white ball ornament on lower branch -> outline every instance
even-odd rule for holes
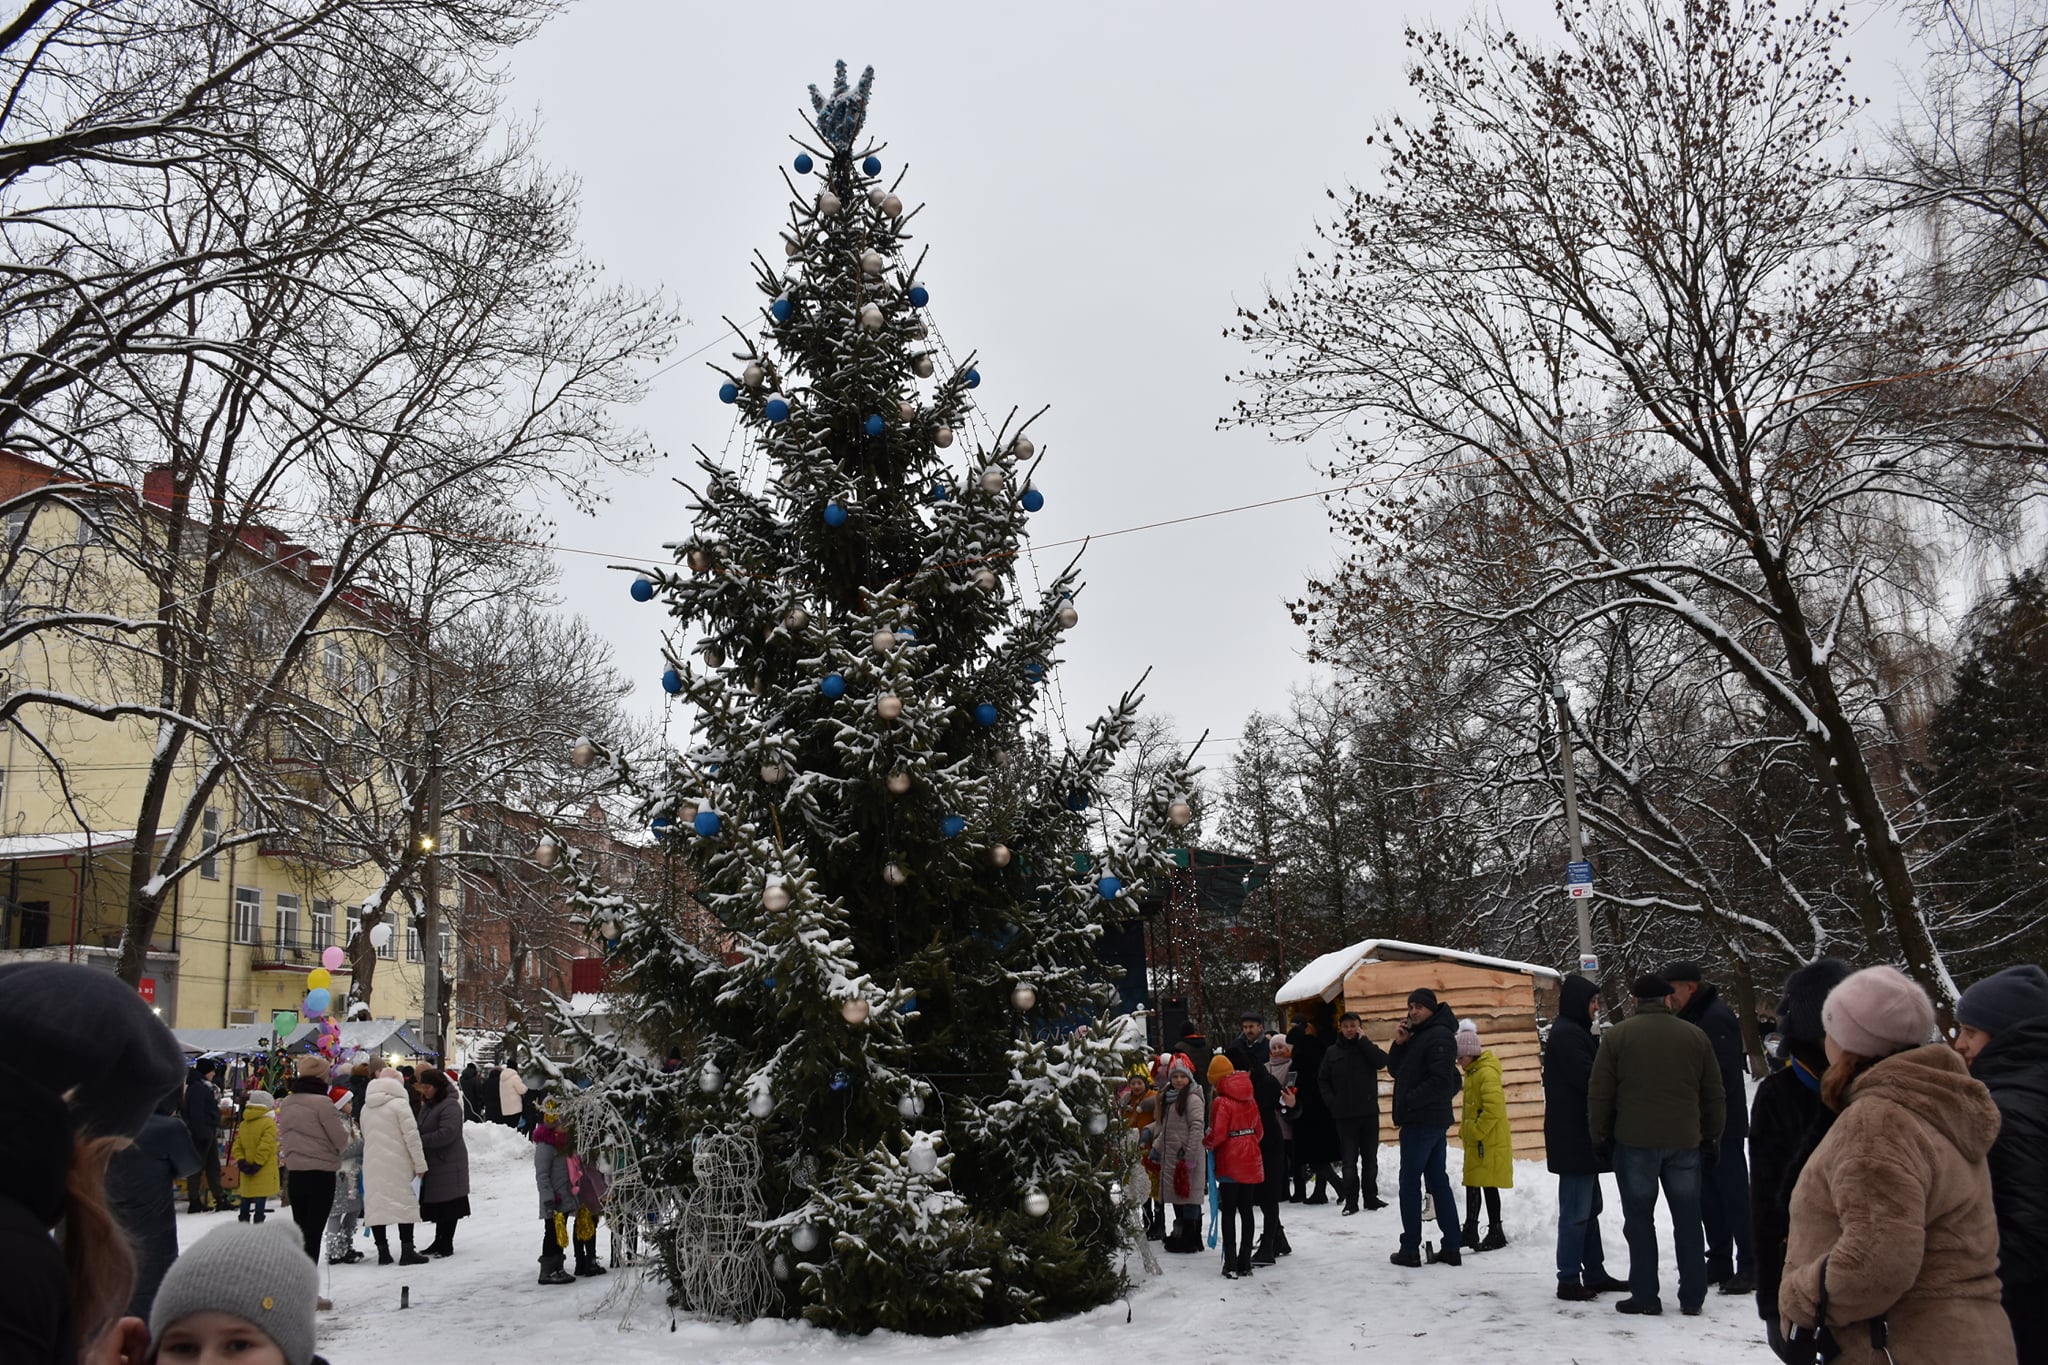
[[[902,886],[908,881],[908,873],[899,863],[892,861],[885,864],[882,874],[884,881],[890,886]]]
[[[1021,1012],[1027,1012],[1033,1009],[1037,1002],[1037,993],[1034,986],[1027,982],[1019,982],[1012,991],[1011,1002],[1014,1008]]]
[[[885,694],[877,698],[876,706],[877,714],[881,719],[893,721],[901,716],[903,709],[903,703],[900,697],[894,694]]]
[[[862,270],[869,275],[880,275],[886,267],[886,260],[879,252],[872,250],[863,253],[861,260]]]
[[[904,205],[900,198],[893,194],[885,194],[881,200],[879,206],[882,212],[891,218],[900,218],[904,211]]]
[[[692,549],[687,556],[688,567],[694,572],[702,574],[709,571],[713,566],[713,558],[709,551],[700,547]]]
[[[747,387],[756,389],[762,386],[765,379],[765,373],[763,367],[757,363],[749,363],[743,371],[742,376],[743,381]]]
[[[899,1099],[898,1106],[899,1115],[907,1119],[918,1117],[924,1113],[925,1107],[923,1099],[917,1094],[914,1092],[906,1094]]]
[[[1035,445],[1027,435],[1020,434],[1013,440],[1011,449],[1013,457],[1019,460],[1029,459],[1035,452]]]
[[[1086,1125],[1089,1132],[1094,1135],[1103,1135],[1108,1129],[1108,1119],[1105,1114],[1098,1112],[1090,1115]]]
[[[901,770],[891,773],[885,782],[889,792],[894,795],[904,795],[910,790],[912,783],[909,773]]]
[[[817,210],[820,216],[830,216],[835,214],[842,208],[842,203],[839,197],[833,192],[828,190],[820,193],[817,200]]]
[[[1194,815],[1193,807],[1185,798],[1174,799],[1169,805],[1167,812],[1170,823],[1178,828],[1190,823]]]
[[[915,420],[916,412],[915,406],[906,401],[899,401],[897,410],[900,421],[907,424]]]
[[[984,591],[989,592],[995,591],[999,585],[998,577],[993,571],[987,568],[982,568],[976,572],[975,579],[977,586]]]
[[[791,1235],[792,1246],[800,1253],[808,1253],[817,1249],[821,1240],[819,1232],[813,1225],[806,1223],[796,1226]]]
[[[717,1092],[722,1088],[724,1081],[722,1073],[714,1063],[707,1063],[699,1073],[698,1081],[700,1090],[708,1094]]]
[[[787,1281],[791,1274],[791,1267],[787,1256],[779,1253],[772,1260],[771,1271],[777,1281]]]
[[[862,327],[867,331],[871,333],[879,331],[884,324],[884,315],[879,306],[871,303],[863,306],[858,317]]]
[[[938,1154],[929,1139],[921,1136],[912,1143],[906,1157],[906,1162],[911,1171],[921,1176],[929,1176],[937,1170],[939,1162]]]
[[[765,1088],[754,1091],[749,1101],[749,1113],[757,1119],[765,1119],[773,1115],[776,1105],[773,1097]]]
[[[784,237],[786,257],[793,258],[799,255],[802,249],[800,243],[794,239]]]
[[[771,762],[762,764],[758,772],[762,783],[772,786],[779,784],[784,780],[785,771],[781,764]]]
[[[1055,613],[1055,619],[1060,628],[1072,628],[1078,623],[1078,612],[1070,601],[1062,603]]]
[[[935,370],[934,362],[929,354],[921,354],[912,361],[912,371],[918,378],[931,378]]]
[[[989,853],[990,860],[993,865],[999,868],[1008,866],[1012,856],[1010,849],[1005,844],[997,843],[990,848]]]
[[[725,650],[718,644],[714,642],[708,642],[700,649],[701,656],[706,666],[715,669],[723,666],[726,659]]]
[[[778,913],[786,909],[790,902],[790,895],[786,887],[780,882],[771,882],[764,889],[761,897],[763,909],[771,913]]]
[[[1050,1211],[1050,1198],[1041,1190],[1031,1189],[1025,1195],[1022,1202],[1023,1211],[1030,1217],[1039,1218],[1045,1217]]]
[[[874,632],[871,638],[871,645],[876,653],[886,655],[895,648],[898,642],[896,634],[887,627]]]
[[[1001,492],[1005,485],[1005,474],[999,466],[991,465],[983,470],[978,481],[984,492],[993,494]]]
[[[784,617],[784,625],[791,630],[800,630],[808,623],[808,614],[804,608],[797,606],[790,609]]]
[[[880,208],[888,195],[888,190],[880,186],[874,186],[869,189],[868,196],[869,205]]]
[[[951,447],[955,435],[950,427],[942,424],[935,427],[932,433],[933,444],[940,449]]]
[[[863,997],[854,997],[843,1002],[840,1007],[842,1018],[850,1025],[857,1026],[864,1025],[871,1016],[871,1003]]]

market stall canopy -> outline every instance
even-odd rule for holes
[[[1388,939],[1369,939],[1315,958],[1282,985],[1273,998],[1278,1005],[1299,1004],[1315,1000],[1334,1001],[1343,991],[1345,981],[1360,965],[1375,961],[1445,961],[1544,978],[1554,983],[1562,980],[1560,972],[1534,964]]]
[[[358,1051],[379,1055],[423,1056],[431,1055],[412,1029],[409,1021],[394,1019],[374,1019],[341,1023],[340,1049],[343,1053]],[[289,1035],[284,1044],[285,1050],[305,1052],[314,1050],[317,1040],[317,1025],[306,1021]]]
[[[272,1028],[266,1024],[251,1024],[221,1029],[174,1029],[173,1033],[182,1050],[189,1056],[211,1055],[216,1056],[262,1053],[269,1050],[275,1041]]]

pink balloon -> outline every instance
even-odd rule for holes
[[[321,958],[322,965],[330,971],[338,970],[346,964],[346,954],[343,948],[336,946],[329,946],[323,952]]]

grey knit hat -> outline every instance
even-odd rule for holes
[[[149,1359],[156,1360],[166,1331],[182,1318],[201,1312],[221,1312],[247,1321],[275,1342],[289,1365],[311,1365],[315,1358],[315,1318],[318,1295],[318,1272],[295,1235],[281,1224],[228,1224],[215,1228],[179,1256],[165,1275],[151,1310]]]

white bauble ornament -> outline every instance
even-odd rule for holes
[[[784,769],[781,765],[773,763],[762,764],[759,773],[763,784],[774,785],[781,783],[785,775]]]
[[[939,448],[947,448],[953,443],[954,435],[950,426],[940,425],[934,428],[932,436],[934,445]]]
[[[1050,1202],[1048,1196],[1040,1190],[1034,1189],[1027,1192],[1022,1202],[1023,1211],[1029,1216],[1037,1218],[1046,1216],[1050,1208]]]
[[[887,265],[885,259],[880,253],[870,249],[861,256],[861,264],[864,272],[869,275],[880,275]]]
[[[902,699],[894,694],[884,694],[877,699],[876,707],[878,716],[885,720],[894,720],[900,717],[903,707]]]
[[[807,1253],[816,1249],[820,1241],[818,1230],[811,1224],[801,1224],[792,1232],[791,1241],[794,1248],[801,1253]]]
[[[908,423],[915,419],[916,411],[914,407],[910,402],[899,401],[898,408],[898,415],[901,422]]]
[[[998,867],[1006,867],[1011,860],[1011,852],[1006,845],[999,843],[991,847],[989,855],[992,863]]]
[[[985,591],[995,591],[998,586],[998,579],[996,574],[988,568],[982,568],[976,572],[975,579],[977,586]]]
[[[899,1115],[907,1119],[917,1117],[923,1114],[925,1106],[921,1097],[913,1092],[905,1095],[899,1099],[898,1106]]]
[[[800,630],[807,624],[808,615],[804,608],[799,606],[791,608],[784,618],[784,625],[791,630]]]
[[[904,210],[904,206],[900,198],[893,194],[885,194],[880,203],[880,207],[883,213],[892,218],[897,218],[901,216]]]
[[[912,323],[908,330],[910,336],[916,339],[923,339],[929,337],[929,326],[921,320]]]
[[[872,206],[879,207],[883,204],[888,192],[880,186],[870,187],[868,194],[868,200]]]
[[[707,643],[700,651],[705,664],[711,668],[719,668],[724,664],[726,657],[724,649],[716,643]]]
[[[1068,602],[1061,605],[1055,613],[1055,618],[1058,625],[1063,628],[1071,628],[1077,624],[1078,618],[1078,612],[1072,604]]]
[[[837,213],[842,206],[841,201],[837,195],[828,190],[820,193],[817,202],[818,213],[822,216],[829,216]]]
[[[749,363],[743,371],[742,378],[745,385],[750,388],[759,388],[765,380],[765,373],[762,366],[757,363]]]
[[[908,875],[904,868],[894,861],[885,864],[883,871],[883,878],[887,884],[894,886],[900,886],[906,883]]]
[[[688,825],[692,824],[699,809],[699,804],[694,801],[687,801],[679,805],[675,818],[679,825]]]
[[[616,940],[619,936],[620,928],[616,920],[608,918],[598,923],[597,927],[600,937],[606,940]]]
[[[701,1071],[699,1077],[700,1089],[706,1093],[715,1093],[722,1088],[724,1077],[714,1063],[707,1063]]]
[[[586,738],[579,737],[572,746],[570,754],[572,765],[579,768],[589,767],[595,758],[597,750],[594,744]]]
[[[536,845],[533,857],[535,862],[544,869],[552,868],[558,860],[561,846],[550,836],[544,834]]]
[[[801,246],[795,239],[785,238],[785,253],[787,257],[793,258],[800,254]]]
[[[920,354],[912,363],[913,373],[920,378],[929,378],[933,375],[935,367],[931,357],[927,354]]]
[[[765,886],[762,895],[762,904],[764,909],[772,913],[778,913],[786,909],[790,901],[789,892],[783,884],[776,882]]]
[[[751,1097],[749,1103],[749,1111],[756,1119],[766,1119],[773,1114],[775,1107],[775,1100],[767,1090],[756,1090]]]
[[[1087,1124],[1088,1131],[1096,1136],[1107,1132],[1108,1122],[1107,1116],[1099,1112],[1091,1115]]]
[[[938,1154],[928,1139],[920,1138],[912,1143],[906,1158],[906,1163],[913,1172],[922,1176],[928,1176],[935,1172],[939,1163]]]
[[[859,317],[862,327],[869,332],[879,331],[884,321],[884,315],[878,305],[868,304],[861,309]]]
[[[1191,822],[1194,812],[1190,803],[1184,799],[1176,799],[1169,804],[1167,813],[1170,822],[1177,827],[1184,826]]]
[[[874,632],[871,638],[872,648],[879,654],[886,654],[895,648],[898,638],[892,630],[884,628]]]
[[[983,470],[979,479],[981,488],[986,492],[993,494],[1002,492],[1005,484],[1005,477],[1001,467],[991,464]]]
[[[843,1002],[840,1009],[843,1018],[848,1024],[856,1026],[863,1025],[868,1021],[871,1011],[870,1003],[864,998],[856,997]]]
[[[1012,451],[1015,458],[1020,460],[1029,459],[1035,452],[1035,445],[1027,435],[1019,434],[1012,443]]]
[[[891,772],[886,781],[887,787],[891,794],[900,795],[907,793],[911,786],[911,777],[907,772],[901,771]]]
[[[1027,1012],[1034,1008],[1037,1002],[1037,994],[1035,988],[1029,982],[1019,982],[1013,990],[1011,1000],[1012,1006],[1021,1012]]]
[[[1106,1187],[1106,1193],[1112,1202],[1120,1201],[1122,1196],[1122,1187],[1119,1182],[1111,1181]]]
[[[778,1253],[774,1258],[772,1264],[772,1272],[777,1281],[787,1281],[791,1274],[791,1266],[786,1255]]]

